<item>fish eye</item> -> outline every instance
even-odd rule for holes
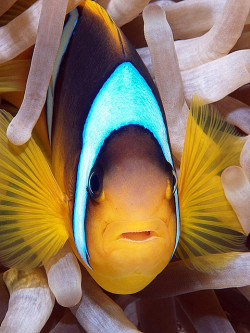
[[[172,188],[172,194],[174,194],[177,188],[177,177],[176,173],[174,169],[172,169],[173,180],[171,181],[173,182],[172,185],[173,183]]]
[[[177,177],[176,173],[174,169],[170,164],[171,163],[167,163],[166,166],[166,167],[168,171],[167,184],[166,189],[166,193],[165,193],[167,200],[171,200],[177,188]]]
[[[100,198],[102,194],[103,190],[103,171],[101,167],[99,166],[93,168],[90,173],[88,183],[88,192],[93,199],[96,200]]]

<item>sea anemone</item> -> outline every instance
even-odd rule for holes
[[[1,268],[0,291],[0,319],[2,323],[0,332],[118,332],[175,332],[180,331],[191,332],[240,332],[239,322],[228,319],[214,290],[233,288],[233,297],[240,297],[241,302],[250,299],[250,257],[249,252],[216,254],[222,260],[230,256],[233,260],[223,269],[210,273],[191,270],[180,260],[173,261],[165,269],[146,289],[133,296],[107,296],[96,284],[75,258],[68,243],[43,267],[27,271]],[[135,46],[149,70],[158,87],[165,110],[174,159],[178,167],[182,154],[187,116],[192,96],[197,93],[205,103],[213,103],[227,121],[236,126],[246,135],[250,133],[250,25],[250,0],[186,0],[179,2],[168,0],[159,0],[149,4],[149,0],[99,0],[100,4],[105,8]],[[27,141],[40,116],[46,98],[46,94],[54,64],[66,13],[82,2],[75,0],[4,0],[0,5],[0,88],[2,108],[10,107],[8,102],[20,109],[7,131],[8,139],[15,144],[21,144]],[[246,236],[249,232],[250,167],[249,152],[249,137],[241,153],[241,166],[231,166],[222,173],[222,182],[226,196],[236,213]],[[202,261],[209,260],[203,256]]]

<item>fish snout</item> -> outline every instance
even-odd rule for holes
[[[123,266],[119,269],[124,272],[129,272],[136,270],[145,274],[151,275],[156,271],[162,270],[166,265],[171,257],[173,250],[175,239],[168,227],[167,223],[160,219],[154,219],[156,220],[133,221],[119,221],[111,223],[107,226],[103,234],[103,251],[108,258],[110,263],[112,262],[115,268],[117,263]]]
[[[105,228],[100,238],[101,242],[98,245],[98,252],[93,244],[90,248],[90,263],[93,270],[89,272],[99,284],[106,290],[116,293],[133,293],[142,289],[163,270],[171,258],[173,252],[175,241],[175,234],[171,230],[176,228],[169,228],[169,220],[168,223],[160,219],[146,219],[148,220],[122,221],[117,221],[109,223]]]

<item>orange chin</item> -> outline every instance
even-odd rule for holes
[[[89,263],[93,270],[87,268],[90,274],[102,288],[112,293],[125,294],[129,294],[137,292],[146,287],[165,267],[171,258],[174,249],[176,224],[174,213],[167,224],[160,219],[141,221],[119,221],[113,222],[107,225],[102,232],[97,228],[89,226],[87,240],[90,257]]]

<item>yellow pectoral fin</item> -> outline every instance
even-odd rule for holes
[[[202,105],[197,97],[192,103],[188,119],[184,148],[181,163],[178,184],[180,207],[181,229],[180,239],[177,249],[177,254],[183,259],[190,258],[193,265],[200,270],[206,270],[212,267],[216,268],[222,265],[222,263],[216,262],[211,262],[209,268],[200,263],[198,257],[213,253],[228,252],[238,250],[244,242],[243,231],[236,215],[226,198],[223,189],[220,176],[223,170],[229,166],[234,165],[239,165],[240,154],[246,138],[238,136],[234,127],[225,122],[214,108]]]
[[[33,138],[26,144],[22,146],[14,146],[8,140],[6,134],[7,127],[13,117],[7,112],[0,109],[0,262],[7,267],[32,268],[41,265],[58,252],[67,240],[69,235],[67,230],[68,212],[68,208],[67,199],[60,189],[56,182],[45,158]]]

